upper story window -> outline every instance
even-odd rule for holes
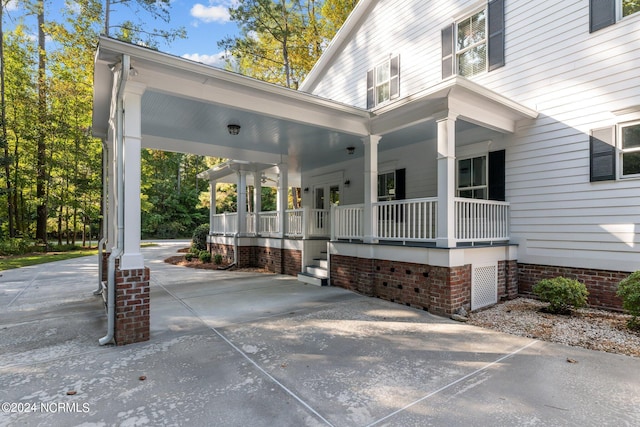
[[[640,122],[620,126],[620,175],[622,178],[629,177],[640,177]]]
[[[383,62],[367,72],[367,108],[369,109],[384,103],[399,96],[399,89],[400,67],[399,56],[394,56]]]
[[[467,77],[486,71],[487,67],[487,36],[486,10],[482,10],[456,24],[456,57],[458,74]]]
[[[636,0],[589,0],[590,33],[612,25],[621,19],[634,14],[640,12],[640,1]]]
[[[453,23],[442,30],[442,78],[447,78],[455,74],[468,77],[501,67],[505,65],[504,48],[504,0],[490,0],[486,7]]]

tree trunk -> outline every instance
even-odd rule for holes
[[[0,144],[4,151],[4,157],[3,162],[5,175],[6,189],[8,227],[9,237],[15,237],[14,211],[13,192],[11,178],[9,148],[7,135],[6,118],[5,85],[4,50],[4,40],[2,24],[3,16],[3,6],[0,0],[0,111],[0,121],[1,125]]]
[[[46,71],[46,58],[44,24],[44,0],[39,0],[37,8],[38,34],[38,44],[39,48],[38,57],[38,115],[37,156],[36,179],[36,196],[38,201],[37,210],[36,239],[41,240],[46,246],[47,240],[47,226],[48,212],[46,199],[47,195],[46,151],[45,134],[45,128],[47,121]]]

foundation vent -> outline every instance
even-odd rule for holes
[[[472,265],[471,310],[474,310],[497,303],[497,276],[498,268],[497,264],[492,264],[488,265]]]

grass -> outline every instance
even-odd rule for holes
[[[51,262],[64,260],[97,254],[97,249],[84,249],[65,252],[33,253],[21,255],[16,255],[0,257],[0,271],[17,268],[41,264]]]

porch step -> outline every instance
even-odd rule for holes
[[[298,281],[309,284],[317,286],[328,286],[328,280],[325,276],[325,278],[317,277],[308,273],[304,272],[300,272],[302,273],[298,273],[297,277]]]
[[[313,276],[315,276],[321,278],[327,278],[328,276],[328,272],[327,268],[321,266],[315,265],[305,266],[305,272]]]
[[[328,268],[328,261],[325,259],[314,259],[313,261],[315,265],[323,269],[327,270]]]

